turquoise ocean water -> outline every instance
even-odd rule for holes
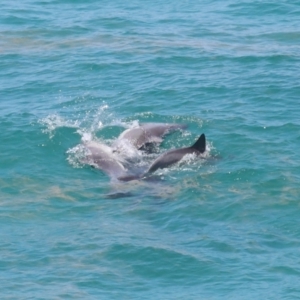
[[[299,162],[300,124],[300,1],[281,1],[135,1],[26,0],[11,2],[2,0],[0,17],[0,299],[298,299],[300,295],[300,169]],[[168,135],[158,151],[191,145],[202,132],[206,133],[209,159],[188,161],[157,172],[152,181],[115,182],[101,172],[80,163],[80,143],[83,136],[110,144],[125,128],[129,128],[138,122],[155,122],[186,123],[189,129]]]

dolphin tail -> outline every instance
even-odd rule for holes
[[[195,149],[201,153],[205,152],[206,146],[206,141],[205,134],[201,134],[201,135],[198,139],[190,148],[191,148]]]

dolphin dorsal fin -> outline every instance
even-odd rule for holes
[[[206,146],[206,141],[205,134],[201,134],[201,135],[198,139],[190,148],[191,148],[195,149],[201,153],[205,152]]]

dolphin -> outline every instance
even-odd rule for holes
[[[123,163],[121,159],[114,153],[112,148],[104,144],[93,141],[89,141],[84,144],[85,147],[88,151],[86,162],[92,166],[103,171],[105,173],[112,179],[117,179],[123,181],[127,181],[137,179],[141,177],[138,175],[132,174],[125,168]]]
[[[123,140],[129,141],[136,149],[140,150],[150,144],[159,144],[163,141],[162,138],[167,134],[178,129],[184,129],[188,126],[184,124],[158,123],[141,123],[140,126],[128,129],[121,133],[116,142],[116,149],[121,144]]]
[[[206,139],[204,134],[201,134],[201,135],[198,139],[193,145],[189,147],[170,150],[164,153],[157,158],[150,166],[146,174],[155,172],[157,169],[162,168],[160,169],[165,168],[178,162],[186,155],[189,154],[196,154],[197,156],[205,152],[206,146]]]

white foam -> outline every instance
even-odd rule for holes
[[[67,160],[72,166],[76,168],[80,168],[84,166],[85,165],[87,161],[86,158],[87,158],[89,153],[88,152],[87,148],[82,144],[80,144],[66,151],[67,155]]]
[[[92,141],[93,136],[92,135],[90,132],[83,132],[79,130],[77,131],[81,136],[82,134],[82,138],[81,139],[83,143],[85,143],[91,141]]]

